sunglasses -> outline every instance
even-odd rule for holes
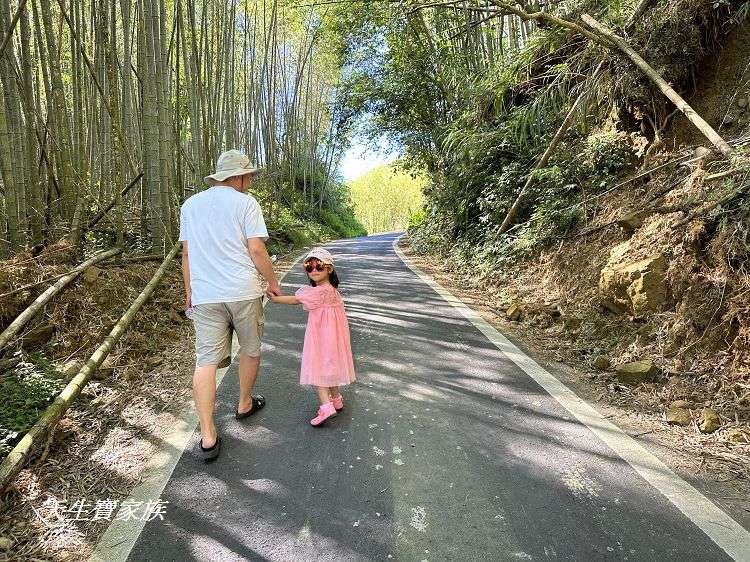
[[[327,266],[325,264],[319,263],[318,263],[313,266],[313,264],[312,263],[308,263],[303,265],[306,272],[310,273],[314,270],[318,272],[323,272]]]

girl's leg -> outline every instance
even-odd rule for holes
[[[315,387],[318,393],[321,405],[329,403],[331,400],[329,391],[329,387],[319,387]]]
[[[331,401],[336,411],[341,411],[344,407],[342,394],[341,396],[340,391],[338,386],[333,387],[329,387],[330,397],[331,395]]]

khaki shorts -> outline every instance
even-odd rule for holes
[[[231,358],[232,330],[237,335],[241,353],[257,358],[260,354],[264,322],[264,313],[261,297],[257,299],[233,302],[201,304],[194,306],[192,317],[196,336],[196,366],[218,365],[220,367],[228,366]]]

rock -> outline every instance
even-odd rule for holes
[[[750,444],[750,430],[734,428],[727,431],[726,437],[729,442],[740,444]]]
[[[593,362],[594,367],[599,370],[604,371],[610,368],[611,364],[610,359],[603,355],[597,355]]]
[[[87,285],[93,285],[101,274],[102,270],[95,266],[90,266],[82,273],[84,281]]]
[[[163,363],[163,358],[157,356],[154,356],[147,358],[145,362],[146,366],[150,369],[153,369],[159,366]]]
[[[609,261],[600,273],[599,288],[602,304],[615,312],[619,310],[625,310],[637,316],[642,316],[650,312],[658,311],[666,299],[666,281],[665,277],[666,261],[663,255],[658,254],[646,259],[633,262],[622,263],[629,248],[629,243],[618,244],[611,252]]]
[[[515,303],[510,305],[506,311],[506,314],[509,320],[514,321],[519,321],[521,317],[522,311],[521,307]]]
[[[0,537],[0,552],[6,552],[10,551],[13,546],[13,542],[10,538],[4,537]]]
[[[170,308],[168,314],[171,321],[177,324],[181,324],[185,322],[187,320],[181,316],[179,312],[172,308]]]
[[[53,325],[45,325],[33,329],[22,338],[22,347],[25,349],[31,349],[43,346],[49,342],[54,337],[55,329]]]
[[[671,408],[684,409],[689,409],[693,407],[692,403],[686,400],[677,400],[672,402],[671,402],[669,407]]]
[[[627,234],[631,234],[641,226],[646,218],[650,215],[650,211],[646,208],[641,210],[632,212],[622,216],[615,223],[624,230]]]
[[[103,380],[111,376],[114,372],[116,366],[117,360],[111,356],[108,356],[104,361],[100,367],[93,373],[92,377],[97,380]]]
[[[66,362],[57,372],[61,378],[68,380],[72,379],[80,370],[84,364],[83,360],[75,359]]]
[[[702,146],[698,147],[694,150],[694,157],[697,158],[705,158],[711,155],[712,151],[708,148]]]
[[[702,433],[712,433],[719,429],[721,423],[717,412],[710,408],[704,408],[701,413],[701,417],[699,423],[699,428]]]
[[[692,419],[691,415],[689,410],[685,408],[674,407],[670,407],[666,413],[666,420],[668,424],[673,425],[683,426],[687,426],[691,423]]]
[[[742,109],[744,109],[748,108],[749,102],[747,98],[741,97],[737,99],[737,106]]]
[[[616,367],[617,376],[619,381],[624,384],[637,384],[655,379],[659,375],[660,371],[650,360],[645,360],[641,361],[636,361],[623,364]]]

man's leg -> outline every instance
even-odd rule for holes
[[[257,376],[260,364],[261,355],[253,357],[241,352],[239,364],[239,378],[240,394],[237,412],[241,414],[245,413],[251,410],[253,405],[251,395]]]
[[[251,394],[255,384],[261,361],[261,337],[263,332],[264,320],[262,302],[260,298],[251,300],[227,304],[231,312],[234,329],[240,344],[239,379],[240,393],[237,410],[238,414],[244,414],[254,409]]]
[[[222,304],[212,304],[200,304],[194,307],[193,319],[196,335],[196,366],[193,377],[193,396],[196,409],[199,419],[203,448],[210,448],[216,443],[217,435],[217,430],[214,423],[214,413],[216,394],[216,384],[217,366],[230,352],[231,342],[227,338],[231,335],[228,316]]]
[[[193,378],[193,396],[199,419],[202,442],[203,448],[210,448],[215,444],[217,436],[217,431],[214,422],[214,413],[216,393],[216,381],[217,365],[207,365],[207,366],[196,367]]]

